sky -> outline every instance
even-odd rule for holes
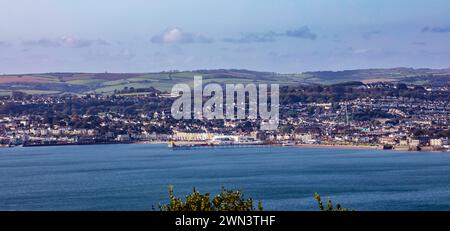
[[[367,68],[413,67],[418,68],[450,68],[450,1],[444,0],[254,0],[231,1],[227,0],[95,0],[18,0],[12,1],[0,0],[0,74],[58,72],[154,72],[161,71],[230,68],[289,73],[322,70],[341,70]]]

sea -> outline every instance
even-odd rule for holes
[[[168,203],[168,186],[173,185],[175,195],[183,198],[195,188],[202,193],[209,192],[214,196],[223,188],[243,191],[245,197],[262,202],[264,210],[314,211],[319,209],[313,195],[318,192],[325,201],[329,196],[334,203],[339,203],[344,207],[360,211],[405,211],[450,210],[450,153],[438,152],[407,152],[387,150],[307,148],[303,147],[257,147],[199,148],[173,150],[162,144],[113,144],[107,145],[57,146],[0,148],[0,210],[5,211],[81,211],[144,211],[159,210],[158,205]]]

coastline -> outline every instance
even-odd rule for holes
[[[354,149],[377,150],[384,150],[383,145],[359,145],[351,144],[353,145],[333,144],[298,144],[286,145],[273,143],[267,145],[274,146],[286,147],[307,148],[312,148],[335,149]],[[12,146],[3,146],[5,145],[0,146],[0,149],[6,148],[25,147],[34,147],[57,146],[66,146],[91,145],[114,144],[168,144],[168,141],[138,141],[134,142],[119,142],[97,143],[72,143],[50,144],[39,144],[23,146],[22,145]],[[446,149],[436,150],[409,150],[393,148],[388,150],[397,151],[420,152],[450,152]],[[178,141],[177,144],[186,145],[190,144],[195,145],[203,144],[206,142],[198,141]]]
[[[328,144],[295,144],[294,147],[296,147],[303,148],[301,147],[310,148],[327,148],[346,149],[369,149],[373,150],[374,149],[379,150],[383,150],[383,146],[377,145],[378,146],[360,145],[346,145]]]

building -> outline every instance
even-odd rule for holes
[[[450,144],[449,139],[447,138],[441,138],[437,139],[430,139],[430,146],[437,147],[442,147]]]
[[[118,135],[116,139],[117,141],[122,142],[127,142],[131,141],[130,135],[126,134],[127,135]]]
[[[173,140],[178,141],[205,141],[213,139],[213,137],[216,135],[212,133],[195,133],[181,132],[175,131],[172,137]]]

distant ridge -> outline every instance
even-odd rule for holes
[[[396,68],[383,69],[379,68],[336,71],[317,71],[289,74],[283,74],[272,72],[265,72],[240,69],[223,69],[184,71],[168,71],[149,73],[99,73],[65,72],[22,74],[0,75],[0,94],[9,94],[13,91],[22,91],[29,94],[57,94],[66,93],[83,94],[91,92],[106,94],[125,88],[143,88],[152,87],[162,90],[170,90],[174,84],[183,82],[187,83],[191,83],[194,75],[202,75],[205,83],[209,82],[226,83],[278,83],[282,85],[315,84],[333,84],[354,81],[359,81],[364,83],[379,82],[400,82],[423,85],[446,85],[450,84],[450,68],[442,69],[418,68],[419,69],[400,67]]]

